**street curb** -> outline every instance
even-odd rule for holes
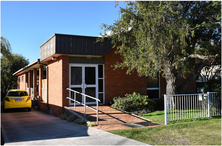
[[[7,144],[5,143],[9,143],[8,137],[6,133],[2,124],[1,125],[2,135],[4,139],[4,143]]]

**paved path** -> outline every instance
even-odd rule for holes
[[[72,122],[65,121],[53,116],[43,113],[44,112],[34,110],[30,112],[23,110],[12,110],[1,114],[1,122],[3,130],[3,134],[5,141],[5,145],[145,145],[145,144],[137,141],[120,136],[109,133],[95,128],[79,125]]]
[[[96,128],[106,131],[117,130],[127,129],[138,128],[143,128],[152,127],[161,126],[162,124],[152,122],[148,120],[143,119],[125,112],[120,111],[108,106],[99,106],[99,126],[96,126]],[[96,123],[96,112],[89,108],[86,108],[86,119],[92,122]],[[83,116],[84,114],[84,107],[82,106],[78,106],[77,105],[76,110],[78,114]],[[73,105],[72,107],[67,107],[71,110],[75,110],[74,109]],[[92,106],[92,107],[96,109],[96,106]]]

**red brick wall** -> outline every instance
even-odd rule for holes
[[[185,94],[192,93],[196,93],[196,80],[194,80],[188,87],[184,93]],[[177,87],[179,87],[179,85],[183,83],[186,79],[182,78],[181,78],[178,83]],[[186,77],[189,77],[190,75],[191,74],[187,74]]]
[[[62,60],[56,59],[58,60],[53,61],[49,61],[48,64],[48,96],[48,102],[51,108],[51,105],[56,105],[54,106],[62,107]],[[52,115],[58,116],[56,115],[62,113],[56,113],[55,109],[52,109]]]
[[[20,89],[20,84],[19,80],[20,76],[17,76],[17,89]]]
[[[190,86],[189,84],[189,86],[185,92],[186,93],[197,93],[196,88],[196,80],[194,80],[191,84]]]
[[[113,97],[122,96],[124,96],[126,92],[127,93],[138,92],[144,94],[148,93],[147,92],[146,78],[137,76],[137,74],[135,71],[133,74],[129,75],[126,74],[126,68],[113,70],[114,68],[110,66],[113,65],[117,62],[121,61],[120,55],[114,53],[116,49],[114,47],[104,58],[104,62],[105,80],[105,103],[108,104],[111,100],[112,102]],[[165,93],[166,95],[166,80],[161,75],[160,78],[160,96],[163,100]],[[193,81],[191,85],[188,88],[185,93],[195,93],[196,91],[196,81]],[[182,83],[186,80],[182,79],[179,82],[180,85]]]
[[[17,82],[17,89],[22,89],[26,90],[26,73],[23,74],[19,76],[18,75]],[[20,81],[19,83],[19,79],[20,77]],[[22,79],[23,76],[23,81]]]
[[[49,114],[50,114],[50,110],[47,105],[47,103],[41,102],[40,101],[38,105],[41,110]]]
[[[114,68],[110,66],[113,65],[118,61],[119,63],[121,60],[120,55],[114,53],[116,49],[112,49],[104,58],[104,63],[105,83],[105,103],[107,104],[112,101],[113,97],[123,96],[127,93],[137,92],[139,93],[146,94],[146,78],[142,77],[139,77],[135,71],[133,74],[129,75],[126,74],[126,68],[122,69],[119,68],[115,70],[113,70]]]
[[[67,104],[65,99],[68,93],[65,89],[69,87],[69,57],[67,56],[61,56],[63,57],[59,57],[54,60],[48,62],[48,103],[49,105],[52,109],[52,115],[59,117],[62,113],[62,110],[63,106]]]

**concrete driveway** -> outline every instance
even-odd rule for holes
[[[66,121],[34,109],[30,112],[21,109],[19,110],[10,110],[4,113],[1,113],[1,121],[5,145],[145,145],[145,144],[137,141],[120,136],[116,135],[94,128],[76,124],[75,123]]]

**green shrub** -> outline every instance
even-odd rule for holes
[[[148,96],[144,95],[140,95],[140,93],[133,92],[132,94],[125,94],[125,97],[114,97],[113,102],[114,102],[111,106],[116,109],[117,109],[130,112],[145,110],[154,110],[154,108],[155,104],[156,104],[154,100],[148,98]]]
[[[71,116],[69,116],[66,120],[70,122],[72,122],[76,119],[75,118],[72,114]]]
[[[67,119],[67,117],[65,113],[64,113],[60,115],[60,119],[65,120]]]
[[[82,124],[82,125],[86,124],[85,120],[84,120],[80,118],[79,118],[75,120],[74,119],[74,123],[78,124]]]
[[[221,80],[217,80],[219,79],[211,78],[213,79],[209,79],[205,84],[205,88],[206,86],[210,92],[219,92],[220,94],[221,90]]]

